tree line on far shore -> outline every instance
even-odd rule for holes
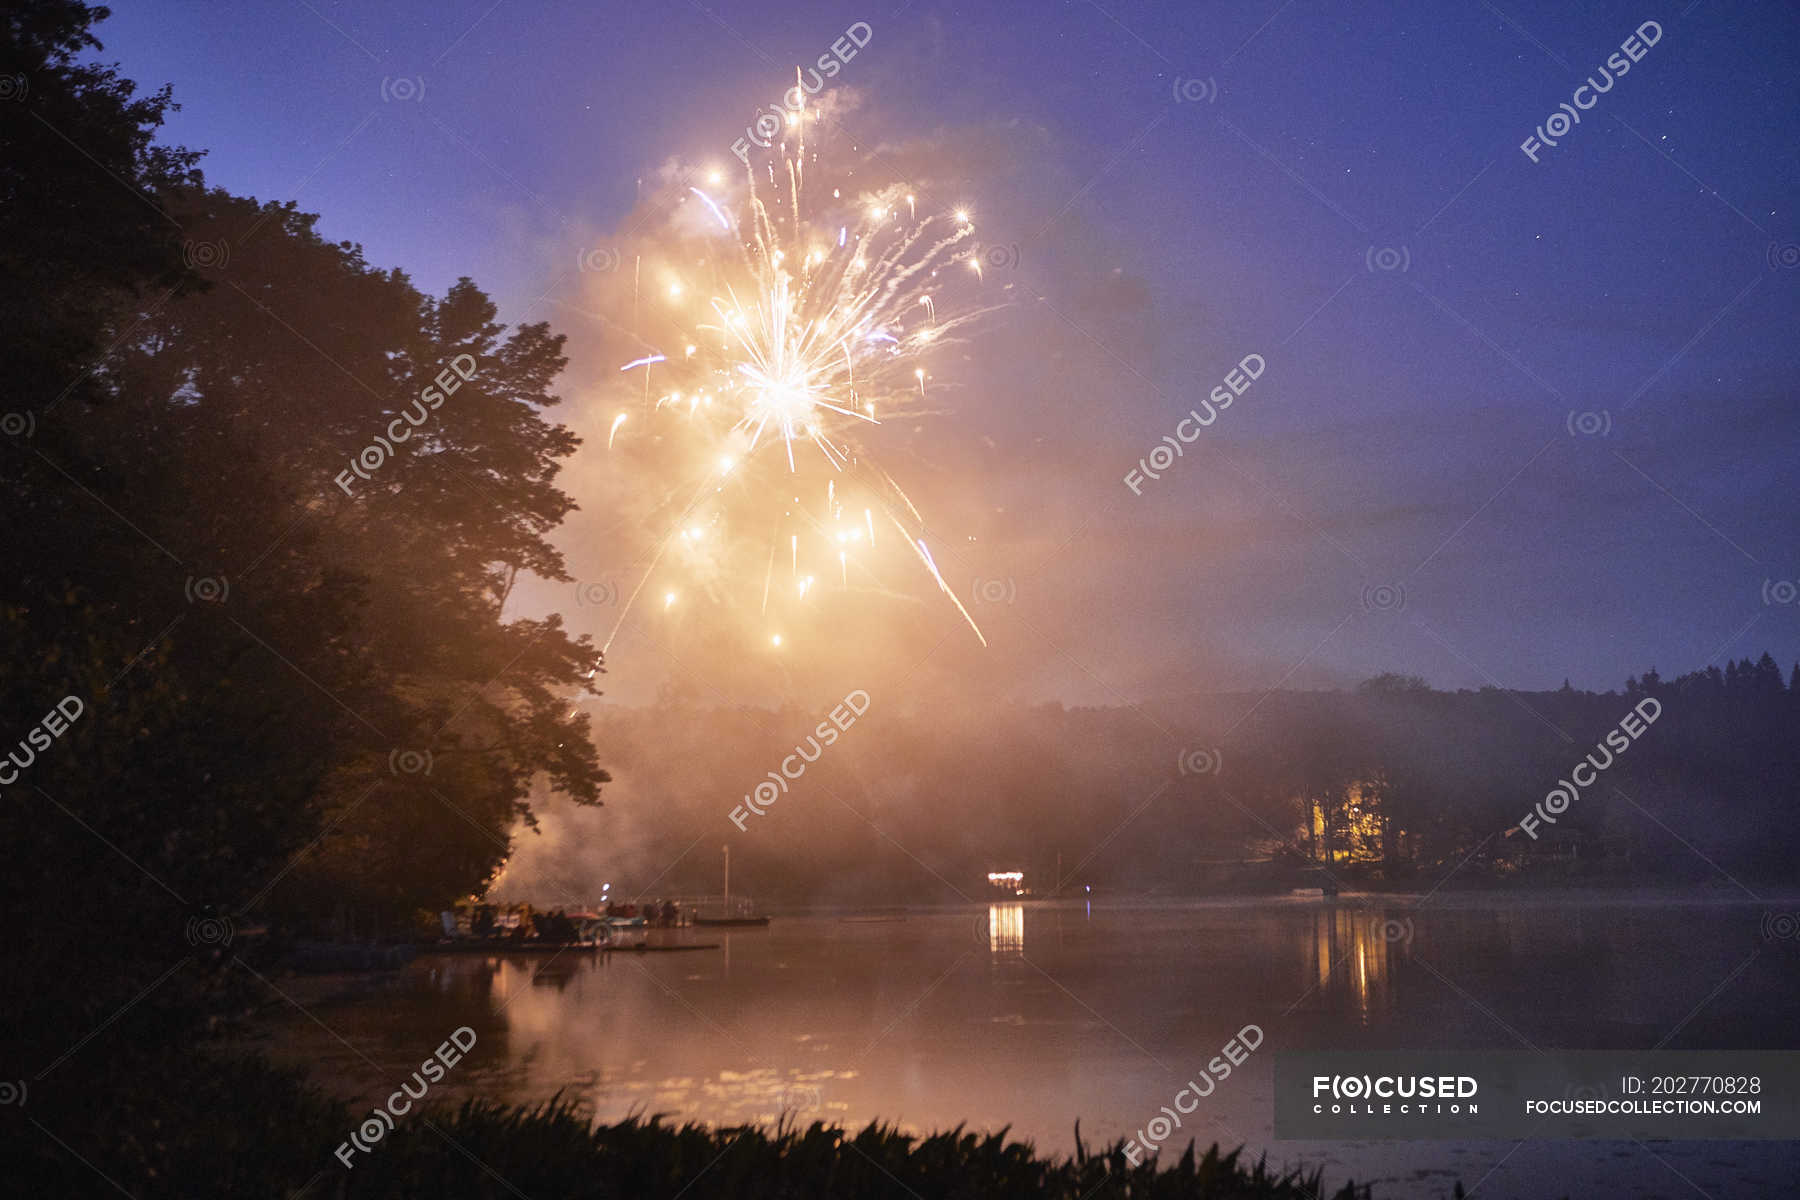
[[[808,711],[694,706],[674,698],[651,708],[605,707],[595,723],[625,803],[602,823],[558,807],[544,814],[545,838],[523,840],[507,886],[581,895],[604,878],[626,888],[641,873],[676,891],[716,891],[717,859],[681,852],[708,827],[731,844],[735,886],[771,902],[826,904],[986,898],[986,872],[1022,868],[1034,893],[1081,887],[1170,893],[1286,887],[1321,868],[1340,884],[1402,885],[1456,867],[1458,883],[1585,880],[1680,885],[1792,878],[1800,831],[1790,817],[1800,785],[1800,684],[1765,654],[1664,679],[1654,668],[1611,691],[1436,690],[1415,678],[1384,674],[1350,690],[1195,696],[1133,707],[872,708],[856,727],[740,832],[727,817],[812,720]]]

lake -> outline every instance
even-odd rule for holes
[[[777,917],[768,930],[679,930],[652,935],[669,941],[718,942],[720,948],[680,954],[425,956],[372,991],[277,1018],[270,1055],[305,1067],[323,1087],[368,1105],[394,1090],[451,1031],[466,1024],[479,1040],[433,1096],[541,1100],[560,1090],[589,1103],[603,1120],[647,1112],[719,1123],[773,1120],[784,1111],[854,1126],[878,1117],[910,1130],[1005,1127],[1049,1150],[1072,1148],[1076,1123],[1089,1146],[1140,1131],[1247,1024],[1263,1030],[1263,1044],[1189,1116],[1177,1139],[1244,1144],[1275,1161],[1325,1166],[1328,1183],[1375,1182],[1378,1197],[1447,1197],[1455,1179],[1482,1198],[1582,1195],[1757,1197],[1788,1194],[1800,1171],[1800,1145],[1787,1143],[1624,1142],[1275,1142],[1272,1129],[1272,1066],[1278,1050],[1387,1048],[1800,1049],[1800,950],[1766,914],[1796,907],[1699,900],[1627,900],[1599,895],[1427,897],[1268,898],[1158,903],[1040,901],[929,911],[881,920],[825,912]]]

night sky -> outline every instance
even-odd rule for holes
[[[980,651],[951,615],[923,603],[900,614],[935,669],[1007,695],[1100,704],[1193,690],[1347,685],[1386,669],[1417,673],[1439,686],[1612,687],[1654,663],[1667,675],[1769,648],[1787,667],[1800,653],[1794,476],[1800,226],[1793,216],[1800,39],[1791,6],[1486,3],[1170,4],[630,5],[467,3],[120,4],[100,28],[106,56],[148,89],[170,82],[181,105],[165,139],[203,149],[211,184],[323,213],[322,228],[436,292],[470,274],[513,320],[549,320],[572,340],[561,418],[603,443],[606,375],[632,347],[582,313],[579,259],[631,220],[643,181],[671,163],[735,168],[730,148],[755,113],[859,19],[873,34],[831,87],[856,94],[844,131],[894,164],[925,158],[963,187],[925,201],[968,206],[1013,290],[968,361],[944,366],[958,397],[893,467],[924,500],[957,590],[979,590],[992,649]],[[637,554],[583,484],[605,465],[584,454],[564,482],[588,510],[560,539],[578,580],[619,568]],[[1240,360],[1256,353],[1268,370],[1156,480],[1124,480]],[[1662,35],[1551,147],[1520,148],[1648,20]],[[597,633],[607,622],[574,608],[563,585],[534,597]]]

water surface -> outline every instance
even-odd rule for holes
[[[1755,1197],[1785,1195],[1800,1172],[1800,1146],[1783,1143],[1445,1142],[1309,1143],[1272,1140],[1273,1053],[1285,1049],[1679,1048],[1800,1049],[1800,948],[1769,938],[1765,907],[1721,902],[1630,902],[1595,896],[1504,898],[1438,895],[1321,901],[1282,898],[1146,905],[1040,902],[933,911],[880,922],[827,913],[778,917],[768,930],[685,930],[656,936],[721,946],[684,954],[424,957],[375,993],[281,1021],[273,1051],[346,1097],[371,1104],[397,1086],[455,1027],[470,1025],[479,1042],[437,1093],[538,1101],[560,1091],[588,1102],[603,1120],[648,1111],[719,1123],[774,1119],[784,1111],[854,1125],[879,1117],[909,1130],[1005,1127],[1049,1150],[1072,1147],[1076,1120],[1089,1145],[1140,1131],[1247,1024],[1263,1030],[1263,1045],[1188,1118],[1181,1134],[1326,1167],[1329,1181],[1376,1181],[1378,1196],[1446,1197],[1455,1178],[1484,1198],[1582,1195]]]

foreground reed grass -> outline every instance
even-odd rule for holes
[[[1048,1158],[1001,1133],[976,1135],[959,1128],[920,1138],[874,1123],[855,1133],[820,1123],[714,1129],[691,1124],[669,1125],[654,1116],[594,1127],[576,1105],[559,1098],[532,1109],[478,1101],[410,1124],[342,1174],[336,1172],[306,1194],[356,1198],[427,1196],[438,1199],[530,1196],[768,1200],[926,1197],[941,1200],[1368,1200],[1368,1192],[1348,1183],[1327,1198],[1318,1172],[1277,1171],[1215,1146],[1200,1154],[1191,1146],[1177,1159],[1131,1166],[1118,1144],[1093,1153],[1081,1146],[1068,1158]]]
[[[1326,1194],[1320,1173],[1272,1168],[1216,1146],[1131,1165],[1119,1143],[1093,1151],[1083,1145],[1077,1125],[1075,1154],[1053,1158],[1007,1136],[954,1129],[919,1138],[875,1122],[856,1132],[820,1123],[714,1128],[644,1115],[597,1126],[586,1108],[561,1096],[533,1108],[480,1100],[414,1109],[368,1152],[351,1155],[347,1169],[334,1153],[365,1117],[321,1093],[298,1075],[251,1056],[196,1054],[185,1048],[164,1046],[110,1059],[96,1055],[34,1090],[26,1110],[43,1136],[19,1128],[0,1193],[78,1199],[128,1195],[140,1200],[208,1200],[213,1197],[284,1197],[288,1200],[566,1200],[1240,1200],[1372,1200],[1367,1189],[1345,1184]]]

